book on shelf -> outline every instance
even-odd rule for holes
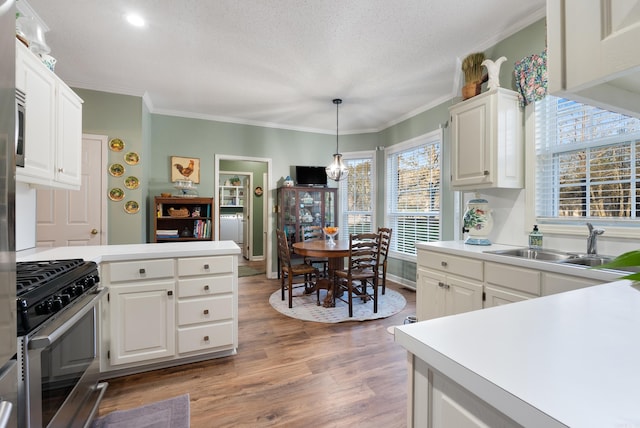
[[[169,238],[177,238],[179,237],[178,230],[174,229],[168,230],[164,230],[158,229],[160,230],[156,230],[156,238],[166,239]]]

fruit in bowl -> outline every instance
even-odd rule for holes
[[[328,235],[335,235],[338,231],[338,227],[334,227],[329,226],[325,227],[324,228],[324,232]]]

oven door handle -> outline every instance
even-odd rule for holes
[[[45,330],[44,334],[31,337],[28,342],[28,349],[33,350],[42,349],[48,347],[68,331],[85,315],[94,308],[97,303],[107,292],[109,288],[101,287],[96,290],[95,294],[88,295],[80,301],[76,301],[74,305],[81,305],[82,307],[74,313],[67,317],[62,317]],[[47,335],[46,331],[50,331]]]
[[[11,416],[13,404],[9,401],[0,401],[0,428],[5,428],[9,427],[9,424]]]

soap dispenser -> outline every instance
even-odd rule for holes
[[[534,225],[533,228],[532,232],[530,232],[529,237],[529,248],[531,249],[538,250],[542,248],[543,239],[543,235],[539,230],[537,225]]]

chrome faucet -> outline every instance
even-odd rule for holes
[[[587,227],[588,227],[589,233],[587,240],[587,255],[593,255],[597,254],[597,236],[602,234],[606,231],[603,229],[595,229],[591,223],[586,223]]]

